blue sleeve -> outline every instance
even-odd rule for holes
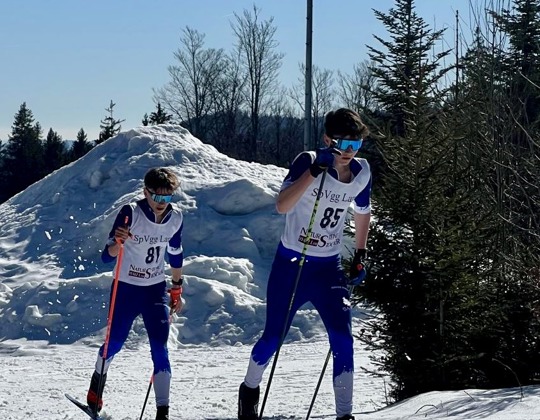
[[[168,244],[167,253],[169,264],[174,268],[181,268],[183,265],[183,255],[182,240],[183,222],[179,228],[174,234],[171,238]]]
[[[108,251],[109,246],[114,243],[114,234],[117,227],[121,226],[125,226],[126,216],[128,219],[127,227],[131,226],[132,213],[132,209],[130,205],[126,205],[121,208],[118,214],[111,230],[105,247],[102,252],[101,257],[102,261],[105,263],[115,262],[116,258],[111,256]]]
[[[355,203],[355,211],[358,213],[369,213],[371,209],[371,192],[372,180],[371,175],[369,181],[364,189],[356,196],[354,201]]]
[[[286,176],[283,182],[281,189],[282,190],[290,185],[296,181],[303,174],[308,170],[313,161],[312,155],[308,152],[301,152],[295,159],[289,167],[289,171]]]

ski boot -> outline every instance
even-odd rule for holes
[[[155,420],[169,420],[169,406],[159,406],[158,408],[157,406],[157,411]]]
[[[260,391],[260,387],[255,388],[251,388],[247,387],[243,382],[239,388],[238,411],[238,420],[258,420],[258,407]]]
[[[107,374],[101,375],[94,370],[91,380],[90,386],[87,395],[87,405],[94,413],[98,413],[102,409],[103,403],[101,396],[105,385]],[[100,386],[100,377],[101,379],[101,389]],[[97,398],[99,394],[100,398]]]
[[[355,417],[349,414],[342,416],[336,418],[336,420],[355,420]]]

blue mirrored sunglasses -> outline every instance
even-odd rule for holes
[[[170,203],[172,200],[173,195],[162,195],[154,193],[148,189],[147,190],[149,193],[152,200],[157,203]]]
[[[347,151],[350,146],[353,151],[357,151],[361,148],[363,141],[363,139],[334,139],[335,143],[336,141],[335,148],[336,148],[342,151]]]

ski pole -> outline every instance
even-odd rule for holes
[[[152,387],[153,381],[153,374],[152,374],[149,385],[147,390],[146,395],[139,420],[142,420],[149,396]]]
[[[329,349],[318,381],[311,402],[306,416],[306,420],[308,420],[310,416],[313,407],[324,375],[326,369],[332,352],[331,349]]]
[[[293,287],[291,297],[289,303],[288,308],[278,346],[273,361],[267,385],[261,406],[261,410],[258,419],[262,420],[263,413],[276,367],[280,351],[282,345],[287,331],[287,326],[292,307],[306,257],[307,250],[320,199],[322,195],[322,191],[326,176],[327,170],[325,169],[322,173],[321,179],[317,196],[315,201],[302,251],[297,274]]]
[[[306,420],[308,420],[310,416],[313,407],[323,378],[331,355],[333,350],[329,349],[321,372],[314,392],[308,411],[306,416]],[[349,286],[349,294],[351,294],[353,289],[353,286]],[[357,305],[355,304],[350,308],[353,308]]]
[[[138,420],[142,420],[147,403],[149,396],[153,383],[154,375],[152,374],[146,394],[145,398],[141,412],[140,419]],[[170,325],[172,321],[173,314],[171,313],[168,320]]]
[[[103,388],[102,390],[103,383],[103,379],[109,343],[113,317],[120,271],[123,257],[123,244],[120,240],[116,240],[116,243],[120,246],[119,252],[117,257],[117,261],[113,283],[111,298],[107,320],[107,328],[105,340],[103,348],[102,358],[101,373],[99,379],[98,385],[97,402],[102,398]],[[127,215],[124,221],[124,225],[127,227],[129,219]],[[97,404],[96,406],[96,415],[97,413]]]

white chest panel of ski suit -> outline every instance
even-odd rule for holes
[[[297,203],[286,215],[285,227],[281,240],[284,246],[301,253],[306,242],[308,243],[306,255],[322,257],[333,256],[341,253],[344,226],[349,206],[353,203],[355,198],[368,184],[370,180],[370,171],[368,162],[364,159],[356,158],[363,169],[347,184],[327,175],[321,192],[319,188],[322,174],[313,180]],[[310,236],[307,238],[309,224],[318,193],[320,197],[316,214]]]
[[[155,223],[148,219],[141,208],[135,204],[130,204],[133,210],[130,231],[132,235],[124,244],[124,252],[119,275],[119,280],[133,285],[146,286],[156,284],[165,280],[164,267],[165,255],[167,251],[172,254],[179,254],[183,249],[168,249],[170,237],[182,226],[183,218],[181,212],[173,208],[171,216],[167,221],[161,224]]]

